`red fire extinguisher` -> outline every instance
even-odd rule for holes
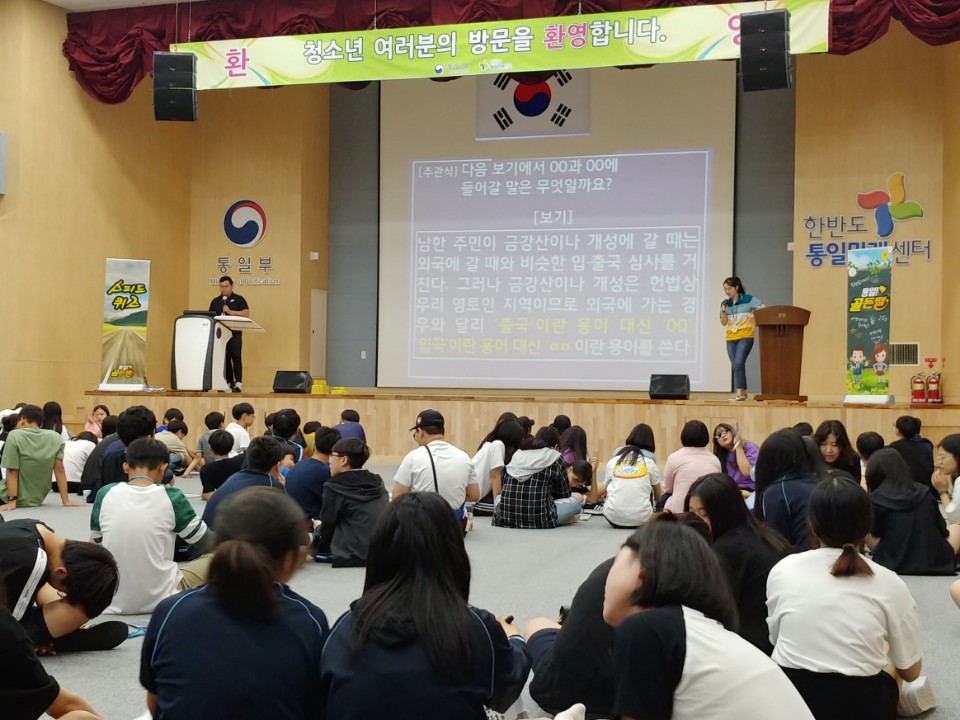
[[[911,382],[912,391],[911,400],[911,404],[922,404],[926,403],[926,377],[921,373],[917,373],[912,377]]]
[[[927,380],[927,403],[943,404],[943,398],[941,392],[941,376],[939,372],[936,372],[931,374]]]

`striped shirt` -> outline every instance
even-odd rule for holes
[[[120,579],[118,590],[105,614],[135,614],[152,612],[159,602],[176,591],[182,575],[174,559],[176,535],[192,545],[201,541],[208,533],[207,526],[196,514],[190,503],[179,489],[161,485],[140,486],[124,483],[115,483],[102,488],[97,495],[91,515],[91,535],[113,554],[118,564]]]

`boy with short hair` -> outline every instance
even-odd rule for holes
[[[213,457],[212,461],[204,464],[200,471],[200,478],[202,486],[201,499],[205,501],[234,474],[241,471],[245,457],[241,454],[230,457],[234,442],[234,437],[228,432],[224,430],[215,430],[210,434],[209,445]]]
[[[331,478],[323,486],[323,504],[320,513],[320,526],[315,533],[317,562],[332,562],[334,567],[362,567],[366,565],[369,543],[378,519],[389,503],[387,493],[380,476],[362,468],[370,456],[369,447],[358,438],[338,439],[329,454]]]
[[[364,429],[360,423],[360,415],[356,410],[346,409],[341,412],[340,419],[340,423],[333,427],[340,433],[341,438],[357,438],[366,443],[366,438]]]
[[[244,402],[234,405],[231,412],[233,421],[224,429],[234,437],[234,444],[232,450],[234,454],[244,451],[249,446],[250,442],[249,428],[254,424],[255,416],[255,412],[253,406],[247,402]]]
[[[222,413],[214,411],[207,414],[204,419],[204,423],[208,431],[199,437],[196,452],[202,455],[205,463],[213,462],[214,458],[209,446],[209,438],[212,432],[224,429],[225,416]]]
[[[169,461],[175,475],[188,475],[202,462],[202,456],[198,455],[195,457],[187,447],[184,441],[189,431],[185,422],[181,420],[170,420],[165,430],[156,433],[155,438],[167,447],[170,455]]]
[[[194,511],[188,500],[179,489],[161,484],[169,462],[169,451],[163,443],[153,439],[139,439],[130,444],[126,451],[125,469],[129,479],[127,483],[117,483],[102,488],[97,495],[91,516],[92,537],[113,553],[120,569],[120,587],[106,613],[135,614],[151,612],[161,600],[176,592],[205,584],[209,559],[203,558],[181,569],[174,560],[176,536],[201,551],[212,543],[212,533]]]

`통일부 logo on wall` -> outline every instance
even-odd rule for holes
[[[264,237],[267,225],[265,212],[259,204],[251,200],[241,200],[230,206],[224,217],[224,231],[229,241],[238,248],[247,249],[256,246]]]

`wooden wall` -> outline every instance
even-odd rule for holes
[[[577,398],[500,396],[456,397],[439,394],[390,394],[343,396],[281,395],[241,396],[253,405],[258,419],[252,434],[262,434],[264,415],[286,407],[296,408],[303,422],[314,420],[330,425],[337,424],[341,410],[348,408],[359,411],[376,462],[396,461],[415,446],[407,429],[414,425],[418,412],[428,408],[439,410],[446,418],[447,438],[470,454],[493,427],[499,415],[506,410],[535,419],[534,431],[564,413],[587,431],[591,452],[606,459],[638,422],[648,423],[655,432],[658,459],[678,448],[680,430],[688,420],[700,419],[712,431],[717,423],[725,422],[739,427],[744,437],[758,443],[773,431],[805,420],[815,426],[826,419],[841,419],[853,439],[862,431],[877,431],[889,441],[895,440],[894,422],[900,414],[916,415],[922,419],[924,436],[936,442],[960,427],[960,406],[916,410],[907,406],[883,407],[845,406],[827,403],[812,403],[805,405],[700,400],[680,402],[619,398],[583,400]],[[183,394],[177,396],[90,394],[88,404],[104,403],[116,411],[137,403],[150,407],[160,419],[167,408],[176,407],[183,411],[189,428],[188,442],[194,443],[204,430],[203,417],[215,409],[229,417],[233,404],[241,401],[237,395]]]
[[[894,22],[888,35],[866,49],[848,56],[804,56],[798,59],[795,199],[794,304],[812,310],[812,321],[806,332],[801,392],[814,399],[839,398],[845,394],[844,358],[846,354],[846,275],[844,267],[812,268],[805,256],[809,240],[802,221],[808,215],[840,216],[865,215],[871,240],[878,240],[871,211],[858,210],[855,194],[885,188],[888,176],[895,171],[906,173],[908,197],[922,203],[926,217],[898,225],[890,241],[914,238],[932,241],[932,261],[913,258],[909,266],[895,266],[892,280],[894,303],[891,315],[891,339],[896,342],[920,342],[920,358],[945,356],[944,331],[940,313],[941,304],[956,306],[954,282],[944,284],[941,269],[960,258],[960,235],[944,231],[947,188],[956,196],[956,180],[945,171],[945,163],[957,165],[960,146],[956,138],[957,117],[946,123],[945,102],[957,115],[956,70],[960,68],[955,49],[929,47]],[[903,400],[909,396],[909,378],[919,368],[891,368],[891,392]],[[944,142],[946,125],[953,138],[949,154]],[[951,87],[952,100],[944,99],[944,88]],[[944,65],[952,61],[954,73]]]
[[[102,301],[106,257],[151,259],[152,292],[149,318],[147,370],[151,380],[158,383],[169,368],[173,318],[184,308],[189,257],[189,182],[180,179],[191,155],[191,131],[180,123],[154,123],[150,83],[142,83],[128,103],[108,107],[89,98],[68,71],[61,49],[66,30],[64,11],[40,0],[1,0],[0,11],[0,131],[8,135],[9,163],[7,195],[0,197],[0,290],[3,294],[3,351],[0,355],[0,404],[7,408],[17,401],[42,402],[55,399],[62,403],[66,418],[83,419],[84,392],[100,381]]]

